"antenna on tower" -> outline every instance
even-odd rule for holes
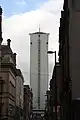
[[[40,31],[40,23],[39,25],[39,33]]]

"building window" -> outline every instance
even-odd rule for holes
[[[29,43],[32,45],[32,42]]]
[[[37,36],[40,37],[40,35]]]

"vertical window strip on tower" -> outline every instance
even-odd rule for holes
[[[38,109],[40,109],[40,36],[39,34],[38,45]]]

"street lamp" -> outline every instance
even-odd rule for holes
[[[54,52],[55,56],[55,116],[56,120],[57,120],[57,85],[56,72],[56,51],[49,51],[46,53],[51,54],[53,54]]]

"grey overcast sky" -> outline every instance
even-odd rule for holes
[[[17,67],[21,69],[23,73],[25,82],[25,84],[29,84],[29,71],[30,67],[29,66],[30,62],[30,58],[29,39],[29,33],[38,31],[39,29],[39,25],[40,23],[41,30],[42,32],[46,32],[50,33],[49,40],[49,50],[56,50],[58,53],[58,38],[59,24],[61,11],[63,7],[63,0],[17,0],[13,3],[9,0],[8,0],[6,4],[5,0],[1,0],[1,4],[3,8],[3,36],[4,40],[3,43],[6,43],[6,41],[9,37],[12,40],[11,45],[13,51],[17,53]],[[49,76],[51,76],[52,67],[54,63],[54,59],[52,55],[50,55],[49,60]],[[9,7],[9,5],[11,6],[12,4],[12,7]]]

